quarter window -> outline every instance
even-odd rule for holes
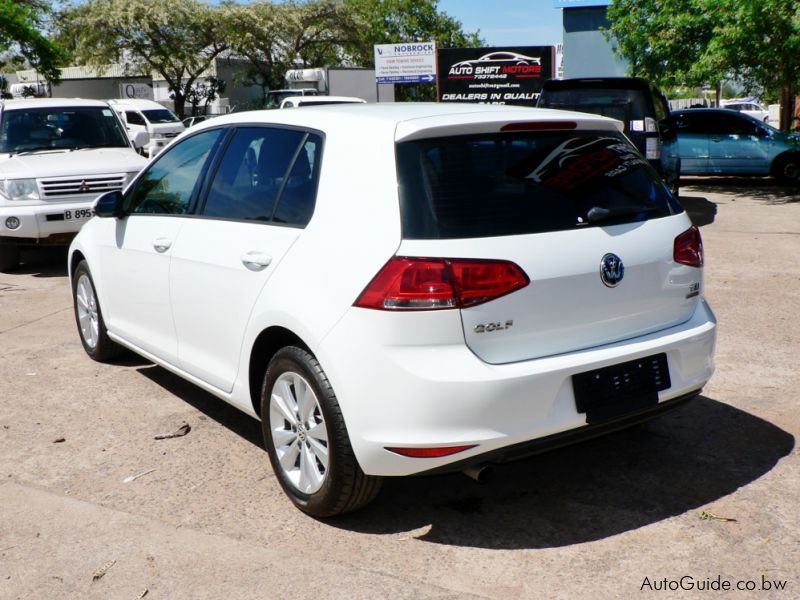
[[[304,226],[309,222],[314,209],[321,143],[321,139],[315,135],[309,135],[299,152],[287,179],[276,210],[273,217],[274,221],[291,225]]]
[[[137,214],[184,214],[189,212],[193,195],[204,166],[215,143],[220,137],[223,130],[215,129],[192,136],[166,151],[148,169],[139,179],[132,191],[128,196],[126,204],[126,212]]]

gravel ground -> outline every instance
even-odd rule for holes
[[[800,335],[800,194],[766,180],[702,179],[686,181],[681,193],[686,207],[702,229],[706,247],[706,294],[720,319],[716,374],[700,398],[680,409],[636,428],[498,468],[494,484],[481,486],[460,475],[388,480],[377,502],[357,513],[323,523],[302,515],[285,499],[270,471],[257,422],[158,367],[133,357],[115,365],[97,365],[83,354],[73,320],[63,251],[31,252],[20,270],[0,274],[0,598],[15,598],[159,598],[530,598],[621,597],[692,582],[696,589],[670,592],[669,597],[696,597],[699,586],[756,586],[716,596],[800,598],[800,457],[795,445],[800,429],[798,407]],[[154,435],[174,431],[186,421],[192,429],[185,437],[156,441]],[[761,591],[765,581],[786,581],[785,591]],[[148,473],[126,484],[127,476]]]

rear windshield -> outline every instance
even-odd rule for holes
[[[407,239],[444,239],[501,236],[549,232],[642,221],[676,214],[682,210],[653,169],[620,133],[606,131],[497,134],[447,137],[398,143],[397,153],[403,235]]]
[[[543,90],[538,103],[539,107],[551,108],[591,113],[616,119],[622,121],[627,128],[631,120],[641,120],[647,117],[654,117],[646,92],[642,90],[595,88],[581,88],[579,89],[551,90]]]

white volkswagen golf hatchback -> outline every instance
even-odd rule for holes
[[[659,178],[620,132],[618,122],[586,114],[497,106],[405,104],[310,107],[300,111],[247,112],[214,119],[188,130],[147,166],[125,190],[100,196],[95,213],[71,245],[69,265],[77,324],[84,349],[95,361],[111,360],[124,346],[261,420],[266,448],[280,485],[300,509],[319,518],[354,510],[376,497],[382,477],[473,469],[632,424],[697,395],[712,374],[716,319],[703,297],[703,251],[699,232]]]

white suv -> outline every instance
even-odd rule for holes
[[[136,152],[116,115],[107,103],[101,101],[72,99],[33,99],[0,102],[0,271],[15,267],[19,263],[19,246],[41,244],[67,244],[92,213],[92,202],[102,193],[123,188],[147,162]],[[148,142],[145,133],[134,140],[139,146]]]
[[[321,518],[361,507],[376,495],[382,477],[467,469],[502,461],[634,423],[697,395],[712,374],[716,324],[702,293],[703,255],[699,232],[653,170],[618,129],[618,121],[563,111],[470,105],[374,104],[234,114],[195,126],[172,144],[122,193],[105,194],[70,249],[69,266],[80,339],[90,357],[106,361],[127,347],[261,420],[270,461],[284,491],[301,510]]]

